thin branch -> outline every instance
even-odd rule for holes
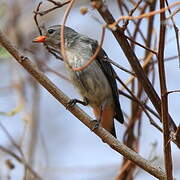
[[[175,55],[176,56],[172,56],[170,57],[164,58],[164,61],[169,61],[177,59],[179,56]],[[159,60],[154,60],[151,62],[149,63],[152,64],[152,65],[157,63],[158,61]]]
[[[149,53],[144,61],[144,63],[142,65],[143,71],[145,69],[150,62],[153,56],[153,54],[151,53]],[[127,80],[126,85],[130,84],[135,78],[137,76],[132,76]],[[125,88],[123,87],[120,89],[122,90]]]
[[[39,12],[40,7],[42,4],[42,2],[39,2],[38,7],[37,5],[36,11],[33,13],[35,13],[34,18],[35,23],[38,29],[40,35],[42,35],[42,31],[40,27],[38,22],[37,17],[38,14],[36,13],[35,12]]]
[[[162,132],[162,130],[159,126],[151,117],[147,111],[143,103],[141,103],[141,102],[129,89],[123,82],[122,80],[121,82],[121,80],[118,76],[116,77],[117,79],[128,92],[129,93],[130,93],[132,97],[136,100],[141,107],[142,109],[149,119],[150,123],[160,131]]]
[[[136,39],[138,32],[139,32],[144,42],[146,43],[146,41],[144,36],[140,29],[142,28],[140,28],[140,24],[141,24],[143,19],[139,19],[136,23],[136,25],[134,31],[132,35],[132,39]],[[142,9],[140,14],[143,14],[149,6],[147,2],[146,2]],[[130,43],[133,45],[135,44]],[[133,48],[134,50],[134,47]]]
[[[47,0],[50,2],[54,4],[55,6],[51,8],[44,11],[34,11],[34,13],[38,15],[43,16],[55,10],[56,9],[60,8],[69,3],[70,3],[70,0],[63,3],[58,2],[51,0]]]
[[[167,19],[171,18],[171,20],[173,24],[174,30],[176,37],[176,43],[179,59],[179,68],[180,66],[180,47],[179,34],[179,30],[175,23],[175,21],[173,17],[175,14],[176,13],[180,11],[180,9],[179,9],[173,13],[172,14],[171,9],[168,9],[169,13],[170,13],[170,17],[169,17],[165,19],[169,20]],[[167,6],[169,6],[168,0],[165,1]]]
[[[160,23],[160,28],[159,37],[160,37],[159,41],[158,60],[159,77],[161,93],[161,101],[162,99],[161,108],[161,116],[163,125],[163,129],[164,147],[164,153],[165,167],[167,176],[167,180],[173,180],[172,167],[171,147],[170,141],[170,134],[168,110],[168,100],[166,92],[167,92],[166,84],[166,80],[164,62],[164,56],[165,42],[166,24],[164,23]],[[161,13],[160,16],[160,22],[164,22],[166,17],[165,18],[165,13]],[[163,9],[164,9],[165,5],[164,0],[160,0],[160,8]]]
[[[71,67],[69,63],[68,64],[67,56],[65,51],[65,47],[63,46],[65,46],[64,31],[64,27],[68,16],[75,0],[71,0],[71,1],[64,14],[62,25],[60,31],[60,37],[61,51],[63,58],[71,69],[74,71],[81,71],[91,64],[93,62],[100,51],[101,50],[104,39],[106,27],[104,24],[102,27],[102,32],[100,38],[100,42],[96,49],[94,53],[87,61],[83,66],[75,68],[76,67]]]
[[[60,51],[62,55],[63,59],[66,63],[71,70],[72,68],[68,62],[67,55],[65,49],[65,45],[64,30],[65,24],[66,22],[71,9],[75,1],[76,0],[71,0],[67,8],[66,9],[66,10],[63,17],[62,24],[60,30]]]
[[[39,123],[40,105],[40,88],[38,83],[32,79],[33,92],[32,97],[32,101],[31,116],[31,126],[29,138],[28,156],[28,164],[30,164],[33,168],[36,163],[37,162],[35,156],[35,155],[37,151],[37,145],[39,134]],[[32,175],[31,174],[27,172],[25,175],[25,179],[31,179]]]
[[[22,65],[41,85],[49,91],[49,93],[53,95],[59,102],[65,106],[66,106],[70,99],[49,80],[43,73],[38,70],[37,66],[33,65],[29,59],[21,54],[6,38],[0,30],[0,44],[14,57],[16,61]],[[146,160],[142,158],[142,157],[119,141],[107,131],[103,128],[100,126],[99,128],[94,130],[94,133],[98,135],[99,137],[116,151],[118,152],[133,162],[140,167],[148,172],[152,175],[162,180],[166,180],[166,175],[162,169],[153,165]],[[92,129],[94,125],[91,118],[83,111],[76,105],[75,106],[68,109],[71,113],[75,116],[83,123],[89,128]]]
[[[156,11],[150,11],[152,12],[142,14],[138,16],[133,16],[135,17],[131,16],[122,16],[115,21],[111,24],[110,23],[108,27],[112,29],[112,31],[117,24],[118,26],[118,23],[122,20],[134,20],[138,19],[147,18],[151,16],[155,16],[154,15],[163,13],[169,9],[180,4],[180,2],[175,2],[170,5],[164,8],[162,8]]]
[[[40,7],[42,4],[42,2],[40,2],[37,7],[35,11],[34,12],[34,20],[37,27],[40,35],[42,35],[42,31],[38,21],[38,17],[40,9]],[[44,46],[48,51],[49,52],[56,58],[62,60],[62,58],[59,54],[59,50],[58,53],[56,49],[55,51],[55,49],[50,47],[44,43],[43,44]]]
[[[118,68],[127,73],[133,76],[137,76],[136,75],[135,73],[128,70],[117,63],[109,58],[108,56],[106,60]]]
[[[59,72],[56,71],[49,67],[45,64],[43,64],[43,70],[46,71],[53,73],[63,79],[69,82],[71,80],[69,79],[65,76]]]
[[[78,68],[72,68],[73,71],[81,71],[90,65],[95,59],[100,51],[101,50],[104,39],[106,27],[104,26],[102,26],[102,32],[100,38],[100,42],[96,49],[94,53],[87,61],[84,65]]]
[[[129,16],[132,16],[135,11],[139,6],[141,4],[142,0],[139,0],[135,6],[134,7],[134,8],[129,11]],[[127,27],[129,23],[129,22],[128,18],[124,23],[123,27],[124,31]]]
[[[168,95],[172,93],[177,93],[178,92],[179,94],[180,90],[172,90],[174,91],[170,91],[166,92],[167,94]]]
[[[156,118],[160,119],[159,115],[151,108],[146,104],[142,101],[141,100],[141,104],[143,104],[146,109],[153,114]],[[139,103],[139,101],[128,94],[124,92],[121,90],[119,90],[119,94],[120,94],[131,100],[137,102],[135,103]]]
[[[157,55],[157,52],[149,48],[148,47],[141,44],[137,42],[131,38],[125,35],[124,35],[126,38],[135,44],[136,44],[141,47],[150,52],[152,52],[152,53]]]
[[[40,176],[27,164],[24,160],[13,152],[6,148],[1,145],[0,146],[0,150],[12,156],[13,157],[19,162],[23,164],[24,164],[25,167],[33,174],[34,178],[36,178],[38,180],[42,180]]]
[[[21,156],[21,158],[14,154],[13,158],[14,156],[17,160],[25,165],[25,168],[29,170],[29,172],[31,172],[34,177],[37,177],[37,179],[41,179],[36,172],[32,169],[30,165],[26,162],[24,154],[21,148],[15,141],[13,138],[2,124],[1,122],[0,125],[0,126],[4,132],[7,136],[10,141],[15,148],[17,149]],[[1,145],[0,148],[0,149],[4,151],[5,151],[5,147],[4,149]],[[12,152],[11,154],[10,150],[8,154],[12,155],[14,153]]]

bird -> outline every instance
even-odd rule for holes
[[[116,133],[115,128],[114,119],[123,124],[124,119],[120,104],[119,97],[118,89],[116,79],[116,74],[112,66],[108,60],[107,62],[108,57],[105,51],[101,48],[99,52],[94,61],[85,68],[79,71],[75,71],[71,68],[77,68],[81,67],[86,64],[95,51],[98,46],[97,40],[92,39],[85,35],[79,33],[70,27],[64,26],[64,43],[65,51],[67,58],[65,62],[65,66],[69,73],[70,80],[79,92],[79,93],[83,98],[83,100],[75,99],[71,99],[67,106],[72,106],[79,103],[85,106],[89,105],[93,110],[97,123],[95,128],[98,128],[100,125],[108,131],[116,138]],[[49,46],[54,48],[61,53],[60,30],[62,27],[62,25],[54,25],[45,29],[43,35],[36,37],[32,42],[40,43],[44,43]]]

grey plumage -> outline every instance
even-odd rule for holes
[[[113,117],[117,119],[119,122],[123,123],[124,121],[122,112],[120,107],[118,91],[117,86],[115,79],[115,73],[110,63],[107,60],[106,62],[107,56],[105,52],[102,48],[94,61],[87,67],[81,71],[74,71],[67,66],[70,74],[71,80],[74,85],[78,90],[82,96],[88,100],[90,107],[91,105],[94,109],[103,107],[104,104],[113,109]],[[80,67],[87,63],[89,59],[94,53],[98,45],[96,40],[91,39],[88,37],[80,34],[68,27],[65,27],[64,32],[65,44],[65,48],[68,62],[72,68],[76,68]],[[58,25],[49,27],[46,33],[47,38],[45,42],[49,45],[55,48],[60,48],[60,25]],[[114,122],[112,121],[110,131],[115,136]]]

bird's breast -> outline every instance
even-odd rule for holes
[[[112,97],[112,91],[109,83],[106,77],[101,68],[97,63],[95,59],[90,65],[81,71],[74,71],[68,67],[67,67],[70,74],[70,78],[75,87],[76,87],[82,96],[87,98],[89,101],[90,105],[101,105],[103,101],[107,98]],[[68,53],[68,63],[73,67],[80,67],[84,65],[86,63],[89,58],[89,57],[86,56],[87,59],[84,58],[84,56],[76,56],[71,54],[69,55]]]

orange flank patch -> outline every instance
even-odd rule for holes
[[[114,111],[111,105],[105,105],[101,116],[101,122],[102,127],[109,131],[110,133],[114,127]],[[100,118],[100,108],[98,107],[94,108],[93,107],[93,111],[97,120],[99,120]]]

